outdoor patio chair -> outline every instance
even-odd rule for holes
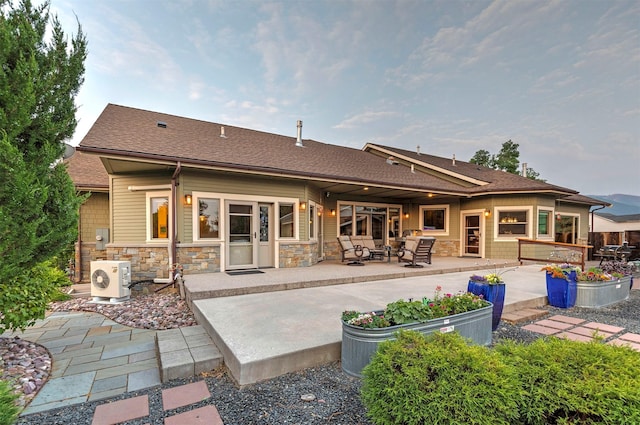
[[[376,247],[373,236],[362,236],[362,246],[368,249],[370,253],[369,259],[378,259],[383,260],[385,257],[387,252],[384,248],[380,248]]]
[[[340,245],[341,258],[341,262],[348,261],[347,265],[364,265],[363,261],[362,263],[363,257],[367,259],[370,255],[369,250],[361,245],[354,245],[351,240],[349,236],[341,236],[337,238]]]
[[[417,263],[422,263],[431,264],[431,251],[435,241],[435,237],[406,237],[405,246],[398,251],[398,262],[407,262],[406,267],[420,268],[424,266]]]

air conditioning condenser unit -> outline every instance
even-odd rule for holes
[[[91,262],[91,295],[95,301],[105,301],[106,298],[111,302],[119,302],[129,298],[131,293],[129,286],[131,282],[131,265],[130,261],[117,261],[102,260]]]

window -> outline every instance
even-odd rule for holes
[[[505,209],[496,208],[497,214],[496,218],[497,222],[497,238],[505,238],[530,237],[530,219],[531,209]]]
[[[315,218],[316,209],[316,205],[310,201],[309,206],[309,239],[312,240],[316,239],[315,230],[315,223],[316,217]]]
[[[338,219],[339,227],[338,231],[340,235],[361,235],[372,236],[376,244],[380,245],[388,243],[387,238],[397,236],[400,231],[400,222],[399,218],[400,212],[400,207],[396,205],[350,204],[339,202],[338,207],[339,215]]]
[[[197,239],[220,239],[220,200],[213,198],[197,198],[198,212],[198,228]]]
[[[279,238],[294,238],[294,226],[295,222],[294,217],[294,203],[279,203]]]
[[[423,232],[430,233],[448,233],[449,209],[448,205],[435,205],[431,206],[420,206],[420,226]]]
[[[538,238],[552,238],[552,224],[553,211],[549,210],[540,209],[538,212],[538,227],[537,234]]]
[[[165,240],[169,238],[169,225],[170,221],[169,194],[164,192],[152,192],[146,194],[147,200],[147,236],[148,240]]]

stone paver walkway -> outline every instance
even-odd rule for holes
[[[608,344],[619,345],[626,345],[640,352],[640,335],[628,332],[624,332],[624,328],[609,325],[595,322],[587,322],[581,319],[562,315],[555,315],[521,327],[521,328],[538,334],[549,335],[579,341],[592,341],[596,336],[604,339]]]
[[[66,406],[112,397],[125,393],[155,386],[161,384],[155,341],[156,330],[136,329],[121,325],[99,314],[84,312],[60,312],[52,314],[21,333],[6,333],[0,336],[7,337],[19,336],[23,339],[35,342],[47,348],[52,356],[52,370],[48,381],[22,413],[24,415]]]
[[[93,416],[92,425],[109,425],[147,417],[150,413],[149,408],[149,400],[147,395],[143,395],[97,406]],[[162,399],[163,411],[167,412],[209,399],[211,395],[204,380],[193,383],[179,386],[162,391]],[[164,425],[224,425],[217,410],[214,405],[207,405],[165,417]]]

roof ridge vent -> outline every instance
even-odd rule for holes
[[[297,133],[296,146],[299,147],[304,147],[302,141],[302,122],[301,120],[297,120]]]
[[[225,128],[226,127],[222,126],[220,128],[220,137],[222,138],[226,138],[227,136],[225,134]]]
[[[157,121],[157,127],[162,128],[167,128],[167,123],[163,121]]]

